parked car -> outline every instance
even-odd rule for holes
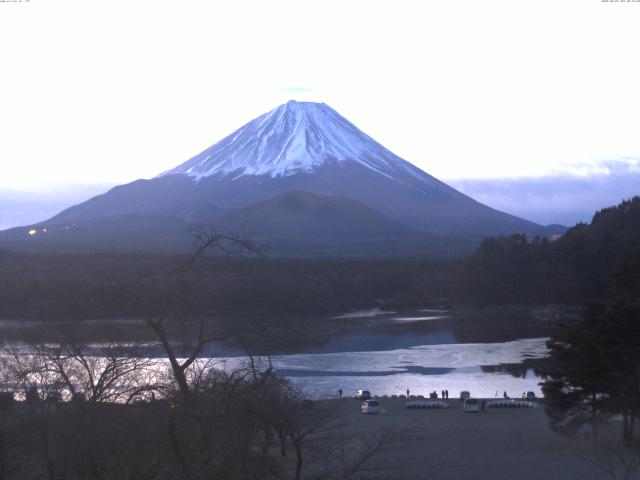
[[[463,411],[468,413],[470,412],[474,413],[482,411],[481,410],[481,404],[479,400],[474,398],[466,398],[464,401]]]
[[[358,390],[355,396],[356,399],[359,400],[365,401],[370,399],[372,395],[371,395],[370,391],[366,390]]]
[[[468,391],[461,391],[460,394],[460,400],[463,401],[467,399],[471,398],[470,392]]]
[[[532,391],[528,391],[523,393],[522,398],[530,401],[536,399],[536,396],[534,392]]]
[[[362,413],[365,414],[378,414],[380,410],[379,402],[376,400],[365,400],[361,407],[362,409]]]

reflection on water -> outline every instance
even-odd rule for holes
[[[494,397],[497,391],[501,396],[504,391],[513,396],[518,396],[528,390],[541,394],[538,384],[539,380],[528,366],[522,371],[513,369],[532,359],[539,359],[547,357],[546,338],[533,338],[497,343],[459,344],[455,343],[418,345],[386,350],[334,351],[275,356],[270,359],[276,371],[306,389],[310,395],[321,397],[334,395],[340,387],[347,395],[359,389],[370,389],[374,394],[383,395],[401,394],[409,388],[412,393],[425,395],[434,390],[448,389],[454,397],[460,390],[470,390],[473,396],[484,397]],[[396,344],[405,340],[392,339]],[[518,371],[518,376],[511,375],[513,371]],[[511,365],[510,369],[501,366]]]
[[[385,311],[378,308],[371,308],[373,309],[351,311],[331,318],[336,319],[345,319],[354,318],[354,319],[375,317],[377,316],[391,314],[396,313],[392,311]]]
[[[441,315],[437,316],[428,316],[406,317],[394,317],[391,319],[397,322],[414,322],[423,321],[438,320],[446,318],[448,318],[448,315]]]
[[[320,354],[342,352],[375,352],[383,350],[387,350],[402,349],[424,345],[449,344],[456,343],[455,337],[451,331],[443,330],[425,332],[407,331],[409,332],[397,331],[386,331],[376,331],[369,333],[365,332],[359,333],[351,333],[331,339],[323,345],[313,346],[307,348],[303,351],[308,354]]]
[[[374,394],[385,395],[402,394],[408,389],[413,393],[426,395],[430,392],[448,389],[451,396],[457,396],[460,390],[470,390],[473,396],[490,398],[505,392],[512,396],[519,396],[527,390],[541,394],[533,364],[547,356],[546,333],[528,313],[509,310],[490,311],[488,315],[479,315],[472,311],[463,312],[446,310],[439,308],[424,308],[412,312],[388,313],[373,310],[360,312],[363,323],[351,329],[348,333],[334,337],[321,344],[307,347],[293,354],[272,356],[273,364],[277,371],[303,387],[315,396],[332,396],[340,388],[347,394],[363,389],[370,389]],[[341,318],[354,322],[358,316],[355,312]]]
[[[370,389],[374,394],[389,395],[404,393],[408,388],[412,393],[426,395],[430,392],[448,389],[452,398],[461,390],[470,390],[473,396],[492,397],[505,391],[513,397],[530,390],[540,395],[539,380],[532,367],[532,362],[547,356],[546,333],[530,315],[516,316],[512,310],[491,310],[487,316],[473,311],[449,311],[438,308],[425,308],[411,312],[390,312],[377,309],[349,313],[332,318],[344,327],[330,337],[301,341],[275,352],[271,360],[277,372],[304,388],[313,396],[331,396],[340,388],[347,394],[363,389]],[[232,367],[245,358],[237,345],[212,345],[205,355],[222,357],[222,364]],[[110,334],[117,328],[122,329],[122,339],[150,341],[145,326],[137,321],[109,325]],[[27,340],[33,335],[42,336],[43,324],[34,323],[29,327],[4,324],[4,338],[8,345],[16,344],[17,335],[7,335],[14,329]],[[163,357],[162,349],[157,345],[146,345],[145,355]],[[101,325],[85,324],[86,332],[96,332]]]

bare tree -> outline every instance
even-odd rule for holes
[[[382,467],[378,466],[372,467],[370,465],[372,460],[384,450],[387,451],[397,445],[398,440],[403,438],[410,434],[413,430],[412,425],[401,425],[388,428],[379,433],[372,434],[365,437],[359,436],[348,439],[343,438],[339,444],[341,448],[339,459],[341,479],[346,480],[351,480],[363,474],[382,471]],[[387,465],[384,469],[393,468],[393,465]]]
[[[144,394],[161,388],[156,379],[159,366],[157,362],[147,358],[139,345],[130,345],[124,346],[114,343],[109,343],[90,347],[69,339],[57,345],[41,345],[36,348],[36,354],[43,357],[45,368],[58,379],[73,399],[82,399],[92,403],[106,402],[117,403],[128,403]]]
[[[46,357],[33,350],[26,350],[13,348],[5,351],[1,359],[1,368],[6,390],[15,391],[19,399],[25,400],[33,408],[39,408],[42,401],[59,394],[64,387],[64,380],[50,365]]]
[[[136,284],[119,282],[120,291],[138,304],[145,323],[162,348],[172,380],[174,406],[169,412],[166,432],[170,446],[184,478],[193,479],[208,475],[214,472],[218,474],[231,468],[225,459],[243,455],[238,453],[219,455],[233,447],[240,451],[240,444],[250,452],[251,446],[242,444],[253,436],[253,425],[238,417],[234,420],[244,427],[231,436],[225,426],[230,415],[230,397],[239,390],[246,391],[247,374],[240,371],[229,374],[218,371],[210,353],[211,348],[237,336],[242,329],[241,324],[228,329],[203,307],[208,294],[208,279],[215,273],[209,260],[212,253],[230,256],[242,253],[262,254],[263,248],[246,235],[229,234],[215,227],[199,227],[195,233],[195,245],[192,253],[181,266],[173,271],[165,279],[140,279]],[[218,398],[225,397],[224,408],[220,408]],[[195,444],[193,434],[200,440]]]
[[[140,306],[144,316],[144,321],[159,342],[169,363],[171,371],[182,401],[190,401],[193,396],[192,385],[189,380],[200,376],[191,374],[190,369],[202,369],[202,364],[198,362],[204,352],[211,344],[224,342],[238,335],[242,328],[238,326],[230,329],[215,323],[211,316],[203,316],[202,311],[198,309],[206,292],[204,279],[209,272],[208,268],[210,256],[214,253],[230,256],[243,253],[260,254],[264,253],[264,247],[256,242],[248,235],[230,234],[219,228],[199,226],[195,230],[195,242],[193,252],[187,259],[183,265],[175,270],[166,284],[161,286],[151,281],[144,285],[134,285],[117,282],[123,294],[134,299]],[[183,338],[178,347],[174,341],[177,335]],[[190,307],[185,314],[186,306]]]
[[[288,414],[289,420],[287,430],[287,435],[294,449],[296,455],[295,480],[300,480],[303,464],[303,452],[305,447],[309,447],[314,443],[324,439],[335,427],[335,423],[337,416],[335,412],[326,406],[305,399],[300,395],[296,401],[288,403]]]

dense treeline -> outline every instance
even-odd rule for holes
[[[184,310],[178,314],[212,314],[227,316],[298,315],[324,315],[384,302],[393,305],[425,305],[448,297],[454,283],[458,264],[450,261],[404,260],[225,258],[215,257],[210,259],[198,278],[183,282],[182,289]],[[65,319],[134,318],[142,314],[137,303],[122,295],[121,285],[137,283],[162,285],[169,283],[188,256],[80,255],[62,255],[40,256],[0,252],[0,318]],[[193,311],[195,291],[198,293],[197,311]]]
[[[551,363],[541,372],[546,376],[542,387],[545,397],[545,406],[552,428],[563,434],[570,435],[587,430],[596,444],[611,441],[609,430],[619,424],[613,431],[619,433],[627,453],[632,453],[632,461],[624,464],[629,479],[640,464],[640,444],[636,438],[636,424],[640,413],[640,310],[640,251],[630,256],[615,270],[606,296],[589,302],[578,319],[566,318],[556,324],[547,344],[550,350]],[[617,451],[618,459],[625,457]]]
[[[523,235],[485,239],[481,245],[464,267],[457,290],[457,296],[463,301],[488,304],[531,303],[571,303],[580,304],[588,299],[605,295],[609,287],[612,272],[630,262],[640,246],[640,197],[635,197],[616,206],[604,209],[595,214],[591,224],[579,224],[569,230],[560,238],[554,241],[536,238],[529,242]]]
[[[578,224],[557,240],[541,238],[528,239],[523,235],[485,239],[468,261],[412,259],[286,259],[255,256],[234,258],[212,257],[202,277],[183,284],[183,314],[215,314],[228,317],[325,315],[377,304],[398,308],[445,302],[482,304],[555,303],[581,304],[590,298],[604,295],[609,287],[611,273],[630,259],[640,244],[640,196],[594,214],[592,225]],[[119,286],[134,281],[160,285],[167,282],[188,257],[177,255],[31,255],[0,251],[0,318],[76,319],[138,318],[141,313],[135,303],[123,298]],[[197,291],[200,298],[196,303],[189,297]]]

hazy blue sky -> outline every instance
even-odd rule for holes
[[[448,183],[479,201],[493,207],[542,224],[556,223],[571,226],[579,222],[590,222],[595,212],[605,207],[613,205],[640,194],[640,161],[628,158],[599,164],[604,173],[586,176],[557,173],[539,177],[496,178],[490,179],[450,179]]]
[[[0,228],[42,220],[113,185],[151,177],[186,160],[255,117],[291,99],[324,101],[395,153],[488,205],[542,223],[588,221],[595,210],[640,193],[640,70],[637,49],[640,44],[640,3],[603,2],[599,0],[539,0],[527,2],[508,0],[404,1],[244,1],[240,2],[172,1],[101,2],[32,0],[27,3],[0,3],[0,167]]]
[[[28,3],[0,3],[1,74],[0,79],[0,187],[35,188],[50,184],[85,183],[113,184],[156,175],[190,157],[258,115],[290,99],[324,101],[397,154],[440,178],[526,176],[568,171],[585,175],[600,171],[601,160],[640,157],[640,64],[637,60],[640,41],[640,3],[610,3],[593,0],[379,2],[373,1],[281,1],[239,2],[167,1],[105,2],[32,0]]]

